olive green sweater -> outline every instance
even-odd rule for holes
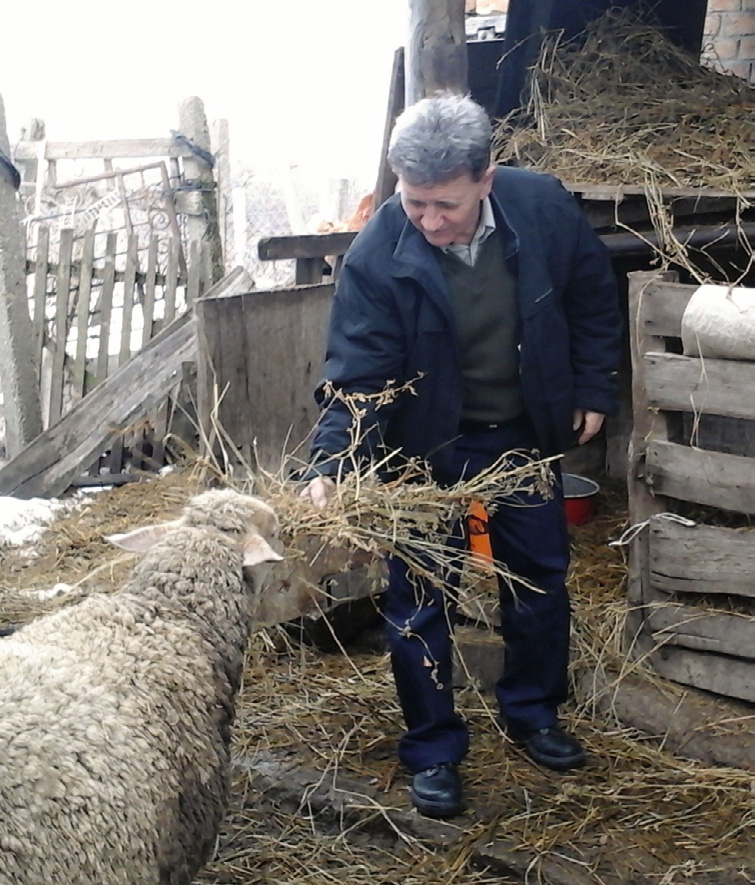
[[[518,314],[516,300],[516,280],[506,266],[500,232],[495,230],[482,244],[474,266],[469,266],[457,256],[437,250],[438,259],[447,286],[460,344],[464,394],[462,420],[485,423],[499,423],[517,417],[523,409],[519,380],[518,341]]]

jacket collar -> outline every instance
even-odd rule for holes
[[[430,245],[421,233],[406,217],[401,209],[405,222],[393,253],[395,266],[391,274],[395,277],[408,277],[416,280],[452,326],[454,322],[451,305],[447,293],[447,287],[438,262]]]

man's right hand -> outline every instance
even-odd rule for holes
[[[336,484],[330,477],[324,476],[313,478],[301,492],[301,497],[305,498],[309,497],[315,507],[323,510],[334,493],[336,489]]]

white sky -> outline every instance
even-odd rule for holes
[[[22,125],[33,116],[45,120],[49,140],[79,140],[127,137],[164,137],[177,127],[177,107],[183,98],[197,94],[204,102],[209,121],[225,116],[229,120],[233,163],[283,162],[316,167],[319,172],[338,177],[375,177],[382,136],[393,52],[406,39],[408,0],[224,0],[173,2],[166,0],[39,0],[33,3],[4,4],[0,24],[0,95],[4,98],[10,143],[16,142]]]

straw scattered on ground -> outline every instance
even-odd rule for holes
[[[233,800],[216,858],[199,877],[201,885],[268,883],[416,883],[456,882],[465,885],[505,880],[469,869],[469,847],[481,838],[506,840],[534,854],[538,864],[565,851],[584,862],[591,875],[669,883],[704,880],[705,872],[747,865],[744,848],[753,825],[751,773],[707,766],[673,757],[661,748],[661,743],[597,713],[584,686],[565,712],[569,725],[583,741],[591,758],[588,769],[559,777],[531,765],[501,734],[490,698],[467,686],[457,692],[459,706],[471,726],[472,750],[464,768],[469,807],[458,823],[465,835],[462,842],[446,849],[428,847],[407,834],[392,840],[331,824],[321,829],[304,809],[276,808],[249,792],[250,774],[241,767],[235,775]],[[343,653],[325,654],[293,640],[285,630],[269,630],[256,635],[251,644],[238,709],[235,744],[236,758],[253,761],[268,756],[327,778],[348,777],[368,785],[382,808],[408,809],[407,777],[395,761],[395,745],[402,729],[387,655],[353,647]],[[98,494],[83,512],[64,517],[46,533],[38,559],[15,560],[15,551],[0,564],[0,584],[4,589],[48,586],[51,581],[77,582],[94,568],[97,577],[80,585],[88,591],[116,587],[126,566],[102,539],[102,535],[147,521],[172,517],[199,483],[195,476],[179,474]],[[575,607],[574,676],[597,664],[621,674],[625,567],[622,550],[606,546],[625,527],[626,511],[620,491],[602,496],[603,512],[594,523],[574,530],[574,566],[571,581]],[[3,611],[0,597],[0,623],[7,623],[19,614]],[[40,602],[27,618],[59,601]]]

